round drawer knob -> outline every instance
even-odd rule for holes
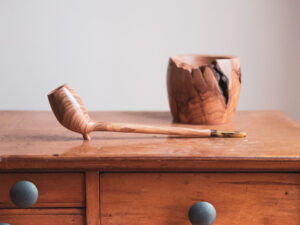
[[[10,191],[10,197],[12,202],[17,206],[21,208],[28,208],[35,204],[38,198],[38,192],[37,188],[32,182],[26,181],[19,181],[13,185]]]
[[[198,202],[193,205],[192,206],[189,211],[188,215],[189,219],[192,224],[193,225],[211,225],[214,221],[216,217],[216,211],[213,205],[208,202],[207,202],[201,201],[203,202]]]
[[[0,223],[0,225],[9,225],[11,224],[4,223]]]

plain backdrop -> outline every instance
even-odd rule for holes
[[[107,1],[93,0],[0,0],[0,110],[50,110],[46,94],[63,83],[68,83],[80,95],[88,110],[169,110],[166,89],[166,71],[169,56],[187,53],[236,55],[240,57],[242,69],[242,89],[238,109],[280,109],[300,122],[300,0],[251,0],[247,1],[237,0],[184,0],[180,1],[168,0],[113,0]]]

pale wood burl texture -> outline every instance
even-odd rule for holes
[[[84,211],[81,209],[24,209],[12,209],[8,210],[3,208],[0,212],[0,223],[8,223],[12,225],[85,225],[85,220]]]
[[[10,199],[10,189],[15,183],[19,181],[26,180],[31,182],[35,184],[39,192],[39,196],[37,202],[30,208],[37,208],[70,207],[85,207],[85,196],[84,177],[83,173],[0,173],[0,208],[17,208]]]
[[[287,117],[284,113],[276,111],[242,111],[236,113],[231,123],[215,126],[173,124],[169,112],[96,112],[90,113],[91,117],[99,121],[128,122],[139,124],[159,125],[181,127],[244,130],[249,135],[245,138],[239,139],[211,138],[174,138],[164,135],[135,134],[100,132],[92,134],[92,141],[88,142],[83,141],[80,134],[73,133],[61,126],[57,121],[52,112],[33,112],[1,111],[0,116],[0,170],[4,171],[13,170],[80,170],[93,169],[103,171],[155,171],[167,170],[172,171],[231,171],[241,170],[300,171],[300,125]]]
[[[214,225],[277,225],[289,224],[300,225],[300,174],[292,173],[152,173],[110,174],[101,174],[101,225],[147,225],[151,224],[160,225],[190,225],[188,218],[188,210],[195,202],[202,201],[207,201],[214,205],[217,216]]]

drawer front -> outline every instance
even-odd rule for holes
[[[201,201],[206,201],[211,203],[216,209],[216,219],[213,225],[254,225],[267,225],[300,224],[300,175],[295,173],[118,173],[103,173],[100,179],[101,203],[101,225],[123,225],[127,224],[136,225],[147,225],[151,224],[160,225],[166,225],[175,224],[186,225],[190,224],[188,217],[189,208],[195,203]]]
[[[31,182],[37,187],[38,191],[38,198],[37,202],[33,206],[33,208],[40,208],[47,207],[51,208],[56,207],[84,207],[85,203],[84,196],[84,175],[81,173],[0,173],[0,208],[17,208],[10,199],[10,192],[11,188],[15,183],[19,181],[26,180]]]
[[[85,225],[85,218],[83,210],[75,209],[45,209],[40,210],[40,209],[28,209],[24,210],[0,210],[0,223],[7,223],[11,225]]]

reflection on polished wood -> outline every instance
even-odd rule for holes
[[[56,121],[51,112],[23,111],[1,111],[0,116],[0,170],[30,170],[37,169],[41,170],[58,169],[68,170],[93,169],[104,171],[110,170],[145,171],[159,171],[163,170],[190,171],[227,171],[240,170],[244,171],[255,170],[300,171],[300,143],[300,125],[287,117],[284,113],[276,111],[242,111],[236,113],[231,123],[220,125],[209,125],[212,129],[239,130],[244,129],[248,134],[245,139],[205,138],[173,138],[166,136],[138,134],[132,133],[119,133],[103,132],[93,133],[93,140],[89,142],[82,141],[78,135],[65,129]],[[209,126],[202,125],[184,125],[171,123],[171,118],[169,112],[90,112],[91,117],[95,119],[120,123],[128,122],[138,124],[179,127],[189,127],[205,129]]]
[[[297,224],[300,220],[299,179],[300,163],[300,125],[287,117],[282,112],[272,111],[247,111],[237,112],[231,123],[220,125],[209,125],[209,128],[231,130],[245,129],[248,134],[246,139],[204,138],[174,138],[167,136],[132,133],[102,132],[94,133],[92,141],[84,141],[78,135],[63,128],[56,120],[52,112],[16,111],[0,111],[0,222],[6,222],[12,225],[53,225],[84,225],[136,224],[142,225],[154,224],[158,225],[175,224],[188,224],[188,209],[197,201],[208,201],[214,205],[217,212],[216,225],[227,225],[234,221],[238,224],[255,224],[259,225],[272,224]],[[168,126],[176,128],[189,127],[208,130],[208,126],[175,124],[171,122],[171,115],[167,112],[91,112],[91,117],[101,121],[110,121],[114,123],[129,123],[156,126]],[[15,209],[9,199],[9,189],[18,180],[28,180],[36,184],[40,194],[38,202],[30,210]]]

